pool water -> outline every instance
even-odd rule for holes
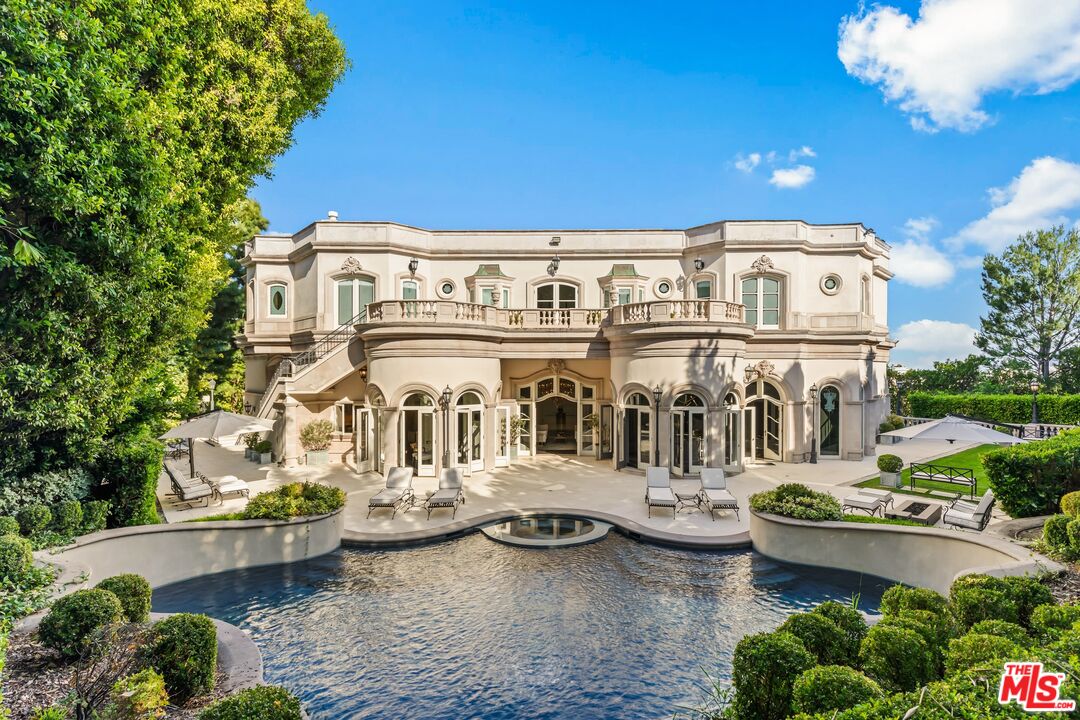
[[[507,719],[670,719],[679,706],[699,701],[706,672],[727,679],[734,646],[744,634],[774,629],[787,616],[830,599],[846,602],[856,594],[863,610],[875,612],[885,581],[867,576],[780,564],[749,551],[705,552],[644,545],[615,534],[598,543],[550,551],[505,546],[474,534],[450,542],[399,550],[346,549],[306,562],[224,573],[156,589],[154,610],[204,612],[239,626],[253,637],[264,655],[266,679],[297,692],[312,718]]]

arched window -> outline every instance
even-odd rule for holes
[[[712,299],[713,295],[713,283],[711,278],[701,278],[694,281],[694,299],[703,300]]]
[[[275,283],[268,286],[269,298],[269,316],[284,317],[287,313],[287,298],[286,285],[279,283]]]
[[[362,310],[366,310],[367,305],[374,302],[374,281],[367,277],[353,277],[336,281],[336,318],[338,326],[349,323]]]
[[[466,391],[460,395],[456,403],[459,406],[481,405],[482,402],[478,394],[472,391]]]
[[[673,407],[704,407],[704,403],[700,397],[692,393],[683,393],[677,397],[673,404]]]
[[[541,309],[568,309],[578,307],[578,287],[572,284],[560,282],[552,282],[541,285],[536,288],[537,298],[537,307]]]
[[[627,399],[626,405],[641,407],[651,407],[651,404],[643,393],[632,393]]]
[[[819,392],[819,445],[821,455],[838,456],[840,451],[840,419],[841,407],[839,389],[832,385],[827,385]]]
[[[745,278],[742,282],[742,304],[746,307],[745,314],[746,322],[751,325],[763,328],[779,328],[782,287],[782,281],[773,277],[763,276]]]
[[[431,398],[423,393],[417,392],[409,395],[405,400],[403,404],[410,407],[422,407],[433,406],[434,404]]]
[[[725,395],[724,404],[725,408],[729,410],[734,410],[740,408],[739,397],[735,393],[730,392]]]
[[[255,305],[256,301],[255,296],[255,280],[250,280],[247,285],[246,304],[246,316],[248,320],[255,320]]]
[[[401,300],[417,300],[419,296],[419,283],[415,280],[407,279],[401,281]]]

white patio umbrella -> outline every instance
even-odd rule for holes
[[[189,447],[189,458],[191,477],[195,475],[193,439],[212,439],[217,437],[269,430],[273,430],[273,421],[234,413],[218,409],[186,420],[160,436],[159,439],[188,439]]]
[[[993,429],[978,423],[951,415],[948,415],[942,419],[883,433],[885,435],[908,438],[947,440],[951,443],[959,441],[966,443],[999,444],[1018,444],[1026,441],[1016,437]]]

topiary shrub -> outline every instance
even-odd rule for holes
[[[176,704],[181,704],[197,694],[214,688],[217,657],[216,629],[211,619],[204,615],[178,613],[155,624],[152,629],[149,648],[150,666],[162,675],[171,701]]]
[[[807,670],[796,679],[793,688],[793,707],[796,712],[809,713],[822,713],[846,709],[879,697],[883,694],[879,685],[862,673],[849,667],[834,665],[822,665]]]
[[[814,666],[814,658],[797,637],[785,632],[773,632],[745,636],[736,646],[733,662],[733,687],[735,691],[733,706],[738,717],[760,720],[782,720],[792,713],[792,691],[795,680],[804,672]]]
[[[902,472],[903,468],[903,460],[899,456],[892,454],[883,454],[877,458],[877,467],[880,472],[897,473]]]
[[[290,692],[283,687],[263,685],[243,690],[232,696],[216,701],[199,714],[199,720],[250,720],[254,718],[261,720],[302,720],[300,701]]]
[[[924,639],[914,630],[879,623],[869,630],[860,647],[860,661],[864,672],[879,683],[882,687],[891,691],[901,691],[910,690],[926,682],[929,678],[929,649]]]
[[[835,623],[844,634],[845,638],[843,664],[853,665],[857,663],[861,644],[867,633],[868,627],[861,613],[852,607],[833,601],[826,601],[813,610],[813,613],[822,615]]]
[[[962,628],[967,629],[981,620],[996,619],[1009,621],[1029,629],[1031,614],[1036,606],[1053,603],[1053,597],[1048,587],[1035,577],[1013,577],[999,578],[981,574],[970,574],[957,579],[949,591],[954,615]]]
[[[1035,608],[1032,613],[1030,623],[1033,632],[1042,640],[1049,641],[1056,639],[1064,632],[1071,629],[1075,623],[1080,622],[1080,605],[1074,604],[1046,604]]]
[[[74,500],[68,500],[60,503],[52,508],[52,527],[56,532],[65,537],[72,537],[78,534],[83,522],[83,510],[81,504]]]
[[[87,534],[100,531],[106,528],[109,509],[109,502],[101,500],[84,502],[82,507],[83,515],[83,523],[80,534]]]
[[[1074,491],[1064,494],[1059,502],[1062,513],[1071,517],[1076,517],[1080,516],[1080,491]]]
[[[46,616],[42,619],[39,629],[39,635],[43,644],[68,658],[78,657],[96,631],[105,626],[120,622],[123,618],[123,610],[119,600],[113,593],[100,589],[84,589],[60,598],[54,602]]]
[[[33,562],[32,547],[29,541],[16,535],[0,535],[0,578],[16,578],[25,574],[30,568]]]
[[[151,605],[152,591],[147,579],[137,574],[121,574],[104,579],[96,585],[97,588],[111,592],[120,600],[124,615],[129,622],[138,623],[148,622]]]
[[[146,720],[163,717],[165,707],[169,704],[169,699],[162,676],[149,667],[122,678],[112,686],[109,696],[109,703],[102,714],[102,720]]]
[[[1066,658],[1080,657],[1080,629],[1070,629],[1062,632],[1049,646],[1050,651]]]
[[[877,626],[897,627],[915,632],[921,637],[926,645],[926,677],[941,676],[947,640],[955,635],[955,626],[951,620],[951,616],[946,613],[939,614],[924,610],[902,610],[899,614],[884,616]]]
[[[941,614],[947,610],[948,601],[945,597],[934,591],[927,588],[911,587],[898,584],[888,588],[882,596],[880,607],[881,612],[886,615],[898,614],[904,610],[923,610]]]
[[[1022,647],[1030,645],[1032,638],[1024,628],[1019,625],[1001,620],[993,619],[980,621],[971,627],[970,634],[992,635],[1005,638]]]
[[[20,531],[20,527],[18,522],[13,516],[0,516],[0,536],[9,535],[18,535]]]
[[[827,493],[819,492],[797,483],[783,484],[772,490],[754,494],[750,498],[750,506],[753,511],[812,521],[842,520],[843,516],[840,502]]]
[[[1072,518],[1066,526],[1067,542],[1067,551],[1073,555],[1080,553],[1080,518]]]
[[[52,514],[48,507],[40,503],[36,503],[26,506],[17,512],[17,518],[21,531],[24,535],[31,536],[39,534],[45,531],[48,527],[52,519]]]
[[[967,587],[954,592],[951,603],[953,615],[961,629],[966,630],[978,622],[990,619],[998,619],[1019,624],[1019,613],[1017,605],[1004,591],[987,587]]]
[[[1054,602],[1054,598],[1048,586],[1035,577],[1027,576],[1013,576],[1000,579],[1000,586],[1009,597],[1017,605],[1018,623],[1025,628],[1029,628],[1031,615],[1036,607]]]
[[[832,621],[823,615],[811,613],[799,613],[789,617],[777,630],[784,632],[789,632],[800,640],[808,651],[814,656],[819,664],[825,665],[842,664],[847,661],[846,637],[843,631]]]
[[[1027,656],[1022,647],[1006,637],[974,633],[970,633],[960,638],[951,640],[945,655],[945,673],[949,676],[976,668],[992,668],[1000,672],[1003,662],[1007,660],[1023,660]]]
[[[1059,514],[1050,516],[1044,521],[1043,532],[1043,541],[1051,548],[1057,550],[1065,550],[1069,548],[1069,539],[1067,527],[1072,519],[1068,515]]]

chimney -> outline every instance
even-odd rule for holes
[[[327,214],[328,221],[335,222],[338,220],[338,212],[334,210],[330,210]]]

